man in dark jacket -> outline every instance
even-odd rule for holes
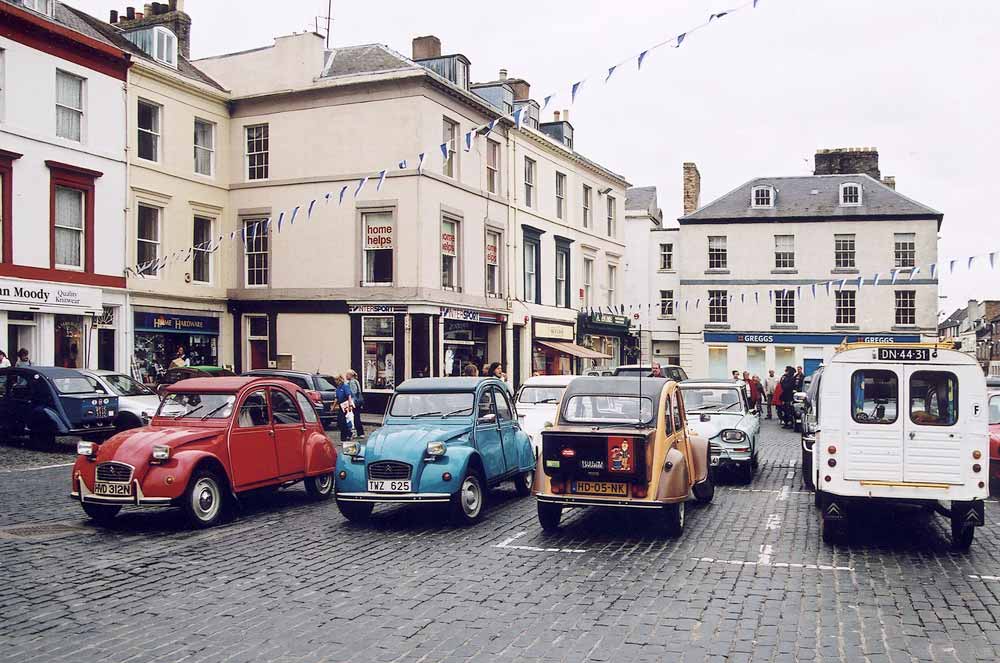
[[[790,427],[792,423],[791,411],[794,394],[796,390],[796,383],[795,370],[790,366],[786,366],[784,373],[780,381],[781,389],[781,405],[779,415],[783,426]]]

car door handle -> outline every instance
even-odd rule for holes
[[[268,429],[267,434],[273,436],[274,434],[274,433],[273,429]]]
[[[915,432],[912,432],[912,430],[909,434],[909,439],[915,439]]]

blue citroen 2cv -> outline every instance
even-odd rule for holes
[[[443,503],[451,505],[452,519],[459,524],[472,524],[481,519],[490,487],[512,480],[519,496],[529,496],[533,480],[535,460],[529,438],[520,428],[509,389],[502,381],[492,378],[455,377],[410,379],[399,385],[388,407],[383,426],[365,442],[346,441],[337,461],[336,498],[341,513],[351,521],[365,521],[376,503]]]

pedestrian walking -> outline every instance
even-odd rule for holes
[[[752,408],[756,411],[759,411],[761,406],[763,395],[762,386],[760,382],[759,376],[754,375],[749,381],[750,392]]]
[[[11,366],[11,363],[6,354],[3,350],[0,350],[0,368],[6,368]]]
[[[351,439],[353,434],[353,400],[350,388],[345,381],[343,376],[337,375],[334,379],[334,383],[336,387],[336,395],[338,403],[338,427],[340,431],[341,441],[346,441]]]
[[[767,419],[772,419],[773,408],[772,399],[773,399],[778,382],[775,376],[775,371],[771,368],[768,373],[768,377],[764,381],[764,396],[767,406]]]
[[[507,379],[504,373],[503,366],[500,362],[494,362],[489,365],[487,370],[486,375],[490,377],[494,377],[501,380]]]
[[[802,391],[804,384],[804,378],[805,378],[802,366],[797,366],[795,374],[795,391]]]
[[[353,415],[354,430],[357,437],[364,437],[365,433],[361,417],[365,400],[357,372],[352,369],[346,373],[347,383],[352,396],[354,406]]]
[[[781,391],[781,405],[780,414],[782,421],[782,425],[786,427],[791,427],[793,418],[791,410],[791,404],[796,390],[795,387],[796,382],[795,371],[792,366],[786,366],[784,374],[781,379],[780,383]]]
[[[29,352],[26,348],[22,348],[18,350],[17,356],[17,360],[15,365],[18,367],[27,367],[33,365],[29,357]]]

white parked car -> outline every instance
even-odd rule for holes
[[[758,466],[760,426],[760,412],[750,406],[746,383],[741,380],[706,380],[687,380],[680,384],[688,427],[699,435],[709,440],[710,464],[714,468],[732,468],[743,483],[750,483]]]
[[[516,407],[519,423],[523,431],[529,435],[536,458],[541,451],[541,433],[547,423],[554,422],[560,400],[565,389],[575,377],[571,375],[560,375],[558,376],[536,376],[527,379],[518,392],[516,400]]]
[[[118,431],[145,426],[156,412],[160,403],[160,398],[153,391],[126,375],[106,370],[78,369],[98,391],[102,391],[110,395],[118,396],[119,411],[115,421],[115,427]]]

